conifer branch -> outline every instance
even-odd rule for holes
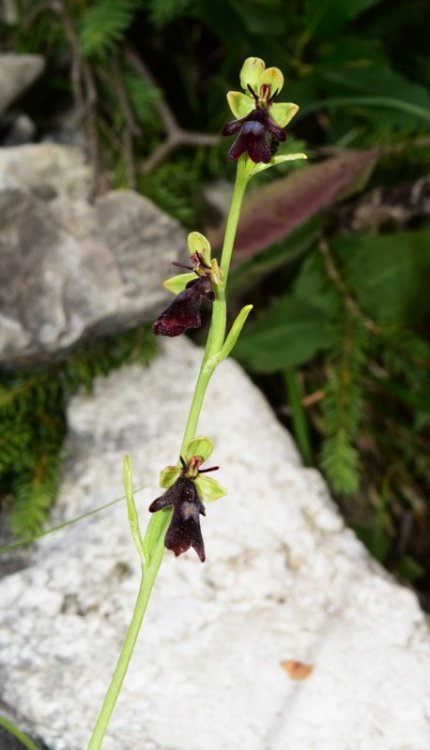
[[[328,277],[333,283],[340,295],[347,312],[355,318],[361,320],[366,329],[370,332],[376,335],[381,335],[383,330],[380,326],[363,312],[358,303],[342,276],[335,259],[326,240],[321,238],[318,247],[323,258],[325,270]]]

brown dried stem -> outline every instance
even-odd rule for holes
[[[182,146],[212,146],[218,144],[220,140],[220,136],[198,132],[183,130],[178,123],[173,113],[160,90],[153,76],[142,59],[137,54],[129,45],[126,48],[126,58],[137,74],[139,75],[160,91],[160,96],[157,105],[158,113],[166,134],[166,138],[164,142],[160,144],[144,162],[142,168],[144,173],[148,173],[164,160],[175,149]]]

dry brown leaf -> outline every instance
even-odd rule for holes
[[[312,672],[314,668],[314,665],[307,664],[294,660],[283,660],[280,664],[285,671],[287,671],[291,679],[298,680],[303,680],[307,678]]]

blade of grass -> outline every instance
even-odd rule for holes
[[[312,464],[312,452],[307,419],[302,403],[299,388],[295,371],[291,368],[284,371],[284,380],[287,393],[288,403],[291,409],[291,413],[294,435],[300,450],[304,463],[308,466]]]

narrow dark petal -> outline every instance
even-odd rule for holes
[[[278,141],[283,142],[286,140],[287,136],[285,130],[279,126],[268,116],[266,124],[267,129],[276,137]]]
[[[237,119],[230,122],[225,125],[221,131],[221,135],[228,136],[237,132],[240,130],[243,124],[243,120],[246,118],[240,118],[242,119]]]
[[[149,511],[152,513],[181,501],[181,485],[180,481],[181,477],[179,477],[170,488],[168,488],[164,494],[153,501],[149,507]]]
[[[163,495],[155,499],[150,505],[148,510],[152,513],[157,512],[157,511],[167,507],[173,502],[166,497],[167,493],[164,493]]]
[[[240,134],[239,136],[233,143],[228,152],[228,158],[232,160],[237,160],[246,150],[246,143]]]

